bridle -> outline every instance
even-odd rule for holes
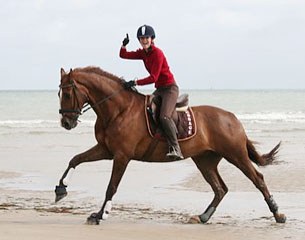
[[[73,92],[75,96],[77,104],[77,108],[75,109],[59,109],[59,114],[72,113],[76,113],[77,115],[77,117],[82,114],[95,107],[98,105],[102,104],[111,98],[119,93],[123,90],[124,90],[124,87],[115,91],[111,94],[105,97],[91,106],[88,102],[86,103],[82,106],[80,106],[80,103],[77,92],[79,92],[75,83],[73,80],[70,80],[70,83],[65,85],[60,84],[59,86],[59,90],[58,95],[59,95],[61,89],[68,88],[73,88]]]
[[[77,108],[75,109],[59,109],[59,114],[72,113],[76,113],[77,115],[81,115],[82,113],[82,108],[84,107],[80,107],[80,104],[77,92],[78,91],[76,86],[73,80],[71,80],[69,84],[64,85],[60,84],[59,86],[59,90],[58,95],[60,95],[60,91],[63,89],[67,88],[71,88],[73,89],[73,93],[75,96],[76,101],[77,105]]]

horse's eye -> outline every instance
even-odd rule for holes
[[[64,93],[63,96],[65,99],[69,100],[71,97],[72,96],[68,93]]]

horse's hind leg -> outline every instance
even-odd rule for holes
[[[222,157],[217,154],[213,152],[207,152],[201,156],[194,157],[192,158],[198,168],[207,182],[211,185],[214,193],[214,197],[212,201],[207,208],[201,215],[197,216],[193,216],[189,221],[191,223],[205,223],[208,221],[215,211],[220,202],[228,191],[227,187],[220,176],[217,168],[218,164]]]
[[[262,174],[256,170],[256,169],[251,162],[247,154],[242,154],[244,155],[238,158],[226,158],[226,159],[240,169],[253,183],[256,187],[258,189],[261,191],[268,206],[270,210],[273,214],[277,223],[285,223],[286,219],[285,215],[278,212],[278,207],[275,201],[270,193],[264,180],[264,178]]]
[[[88,150],[75,156],[71,159],[67,168],[59,181],[59,184],[55,189],[56,196],[55,201],[56,202],[60,200],[66,196],[67,194],[66,188],[68,184],[68,180],[71,175],[76,167],[77,166],[82,163],[86,162],[95,161],[103,159],[107,159],[111,158],[107,151],[105,151],[101,145],[95,145],[95,146]]]

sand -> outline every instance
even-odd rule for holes
[[[287,224],[277,224],[269,217],[254,218],[244,217],[240,210],[238,215],[236,214],[228,216],[223,214],[216,215],[214,219],[208,224],[186,224],[182,216],[179,223],[177,219],[171,223],[164,223],[164,218],[170,218],[169,213],[163,212],[163,220],[161,212],[153,212],[143,214],[144,218],[149,215],[151,219],[136,219],[132,218],[133,213],[126,210],[114,210],[120,213],[96,226],[86,225],[84,222],[86,216],[82,214],[62,213],[55,213],[44,210],[29,210],[17,209],[11,210],[9,206],[6,207],[2,206],[0,213],[0,231],[2,240],[22,240],[42,239],[46,240],[61,239],[94,239],[98,238],[109,239],[187,239],[275,239],[304,239],[304,222],[296,218],[299,214],[304,216],[304,209],[297,214],[295,210],[284,209],[289,216]],[[125,215],[123,219],[120,218],[121,213]],[[127,220],[126,215],[130,217],[130,221]]]
[[[109,218],[96,226],[88,225],[85,222],[90,213],[99,209],[102,197],[95,197],[89,193],[81,193],[77,191],[70,191],[67,197],[61,202],[54,204],[54,191],[0,189],[0,240],[41,239],[47,240],[62,239],[94,239],[98,238],[109,239],[169,239],[269,239],[273,240],[284,239],[304,239],[305,227],[305,194],[303,190],[303,184],[296,184],[298,180],[293,181],[289,190],[282,177],[282,182],[278,182],[278,174],[269,174],[266,181],[270,183],[269,188],[277,190],[273,192],[274,197],[279,205],[280,211],[286,214],[288,221],[284,224],[277,224],[274,220],[260,193],[237,171],[231,166],[221,165],[224,179],[229,178],[228,184],[232,189],[224,199],[211,219],[208,224],[187,224],[188,220],[192,215],[201,213],[209,203],[213,196],[208,186],[194,169],[194,173],[178,184],[152,185],[147,194],[138,195],[139,186],[145,189],[142,184],[137,184],[137,179],[133,179],[132,175],[138,176],[137,167],[131,167],[133,174],[128,175],[128,179],[113,202],[114,206]],[[2,177],[14,179],[18,174],[1,173]],[[263,170],[266,172],[279,169],[281,165],[274,165]],[[159,176],[163,180],[162,164],[153,166],[153,168],[160,168]],[[302,178],[298,170],[296,175],[288,175],[289,179]],[[190,169],[192,169],[191,162],[186,162]],[[174,169],[175,163],[168,166]],[[280,171],[280,175],[284,176],[286,174]],[[100,195],[98,190],[95,195]],[[241,186],[239,190],[237,186]]]
[[[264,174],[265,180],[278,205],[281,212],[286,214],[288,221],[284,224],[276,224],[261,194],[238,169],[223,160],[219,167],[220,173],[229,188],[229,192],[220,204],[208,224],[188,224],[188,219],[193,215],[202,213],[213,198],[209,185],[205,182],[191,160],[174,163],[158,164],[132,162],[129,167],[113,200],[113,210],[108,220],[102,222],[97,226],[85,225],[86,218],[92,213],[100,209],[110,175],[111,161],[86,164],[78,167],[68,188],[69,195],[58,204],[54,204],[54,188],[72,156],[83,150],[68,146],[46,144],[39,148],[44,137],[33,138],[29,150],[24,151],[25,147],[19,149],[3,147],[0,157],[0,223],[0,240],[41,239],[45,240],[72,239],[144,239],[257,239],[305,239],[305,163],[304,158],[305,148],[303,136],[288,135],[255,137],[254,139],[262,143],[258,148],[262,152],[268,151],[277,143],[278,139],[284,139],[277,164],[258,170]],[[22,144],[26,146],[28,140],[24,139]],[[9,137],[5,144],[11,145]],[[89,139],[88,146],[92,144]]]

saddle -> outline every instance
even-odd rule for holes
[[[176,105],[176,109],[172,117],[175,123],[177,129],[177,133],[178,141],[184,141],[194,137],[197,131],[197,128],[195,120],[192,109],[188,105],[188,94],[183,94],[178,97]],[[157,98],[154,97],[154,95],[147,95],[145,99],[145,115],[149,134],[154,138],[165,141],[165,139],[162,128],[158,120],[159,119],[160,107],[161,102],[159,102]]]

